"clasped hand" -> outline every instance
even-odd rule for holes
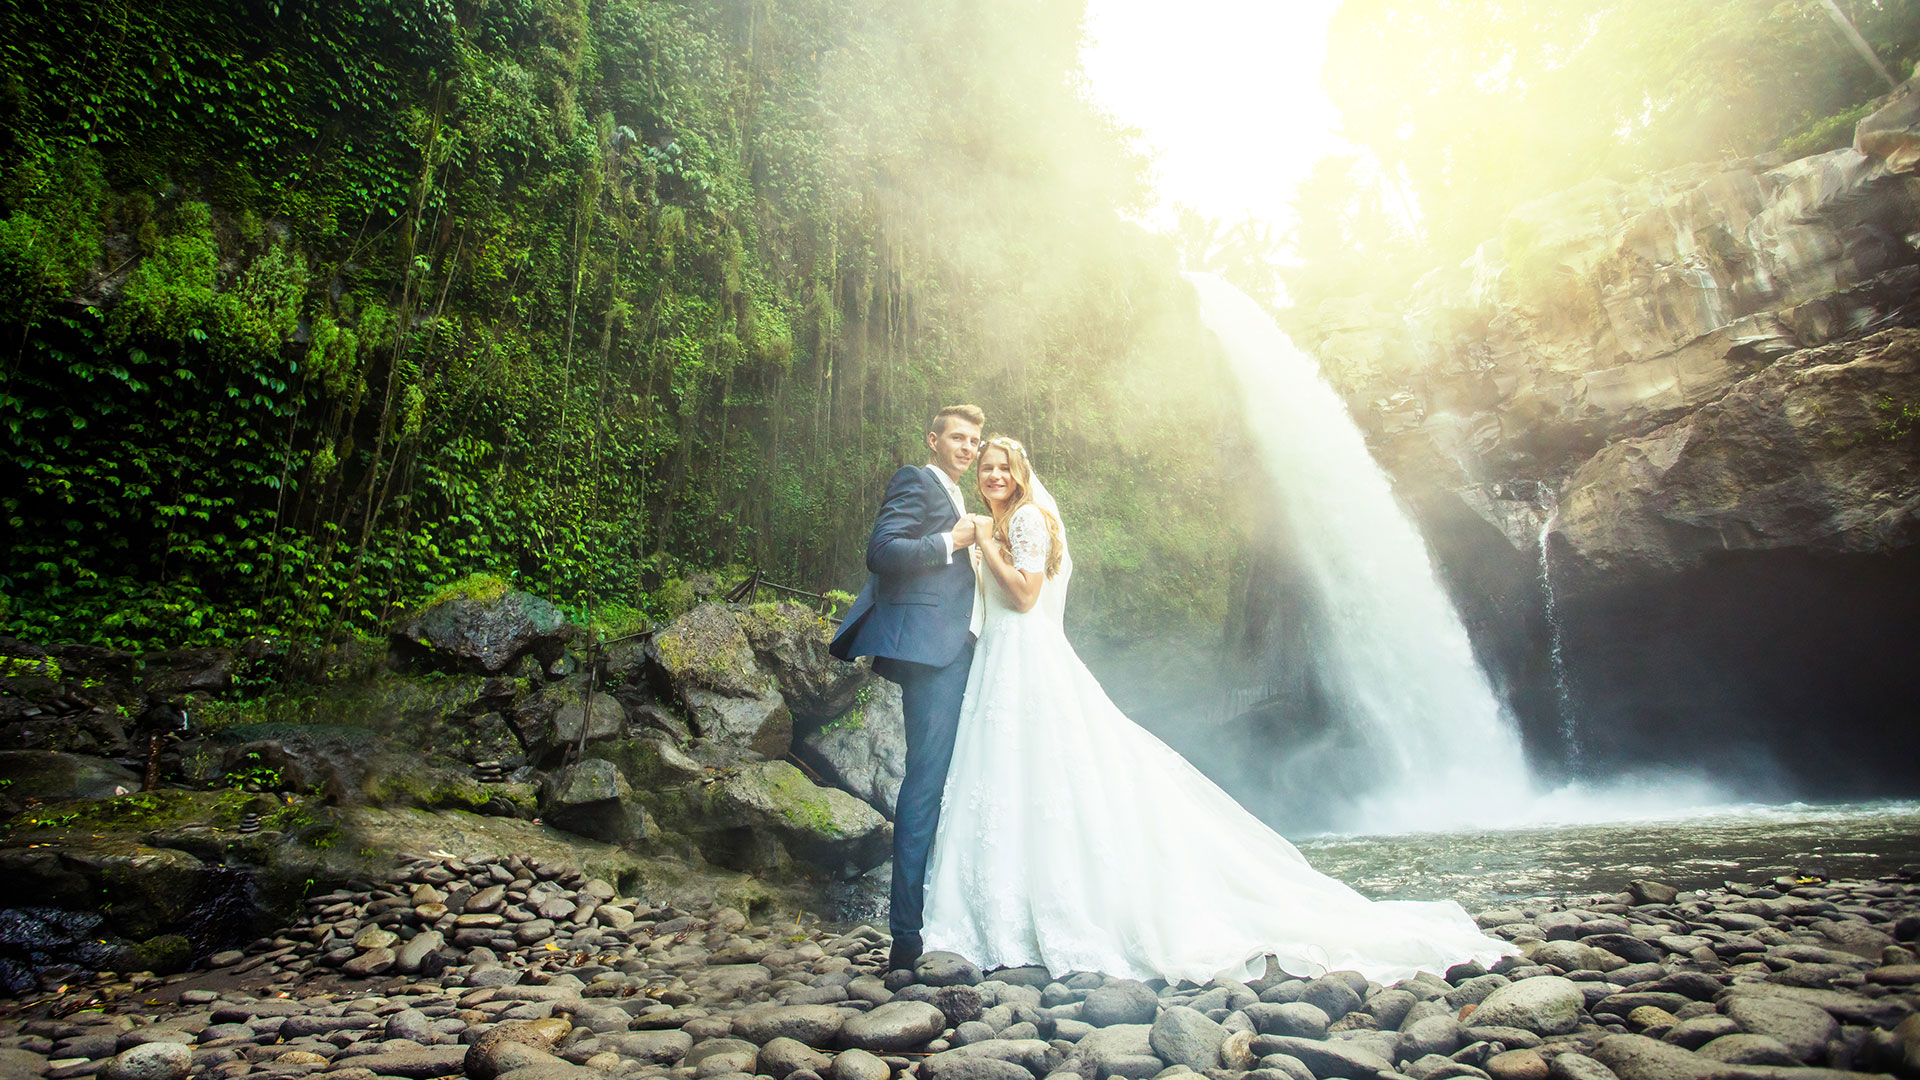
[[[991,536],[993,528],[992,518],[985,515],[963,514],[952,530],[951,534],[955,550],[963,549]]]

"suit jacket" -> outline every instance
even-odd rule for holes
[[[870,576],[829,647],[832,655],[843,660],[872,655],[876,672],[893,679],[897,670],[891,660],[944,667],[957,659],[966,645],[976,586],[973,564],[964,552],[957,552],[950,563],[942,535],[956,526],[959,517],[947,492],[927,467],[903,467],[891,478],[868,543],[866,561]]]

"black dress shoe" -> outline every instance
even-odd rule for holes
[[[919,934],[911,933],[901,933],[894,936],[889,955],[888,970],[913,971],[923,952],[923,940]]]

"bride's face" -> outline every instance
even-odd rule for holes
[[[978,465],[978,481],[983,498],[996,510],[1014,496],[1016,488],[1009,452],[1002,447],[989,445],[981,455]]]

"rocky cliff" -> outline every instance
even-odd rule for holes
[[[1920,777],[1905,709],[1920,686],[1907,661],[1919,591],[1913,547],[1920,493],[1920,309],[1920,179],[1916,179],[1916,89],[1911,83],[1859,124],[1854,147],[1802,159],[1700,164],[1627,185],[1600,179],[1520,207],[1466,263],[1426,275],[1406,298],[1358,297],[1327,302],[1304,317],[1300,335],[1343,393],[1425,528],[1486,659],[1521,714],[1537,756],[1574,772],[1626,765],[1736,766],[1781,790],[1806,794],[1903,790]]]

